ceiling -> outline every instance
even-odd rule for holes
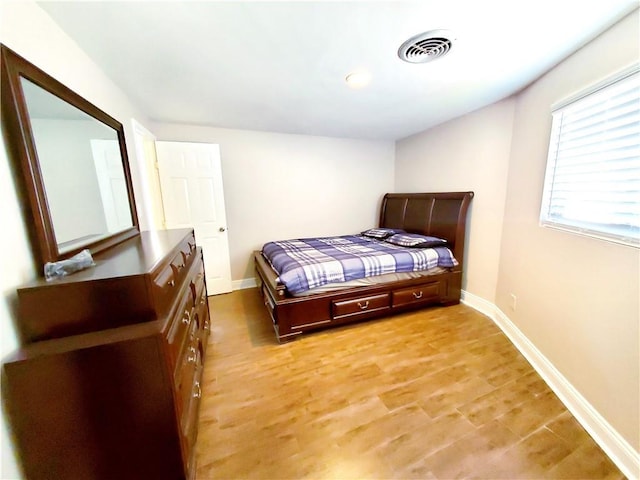
[[[328,1],[285,2],[203,1],[120,2],[112,1],[72,2],[59,1],[38,3],[148,116],[149,120],[242,129],[339,137],[394,140],[402,138],[487,105],[517,92],[638,6],[638,0],[516,0]],[[431,63],[408,64],[397,58],[398,47],[411,36],[432,29],[451,29],[457,37],[449,54]],[[372,81],[366,88],[352,89],[343,81],[348,73],[362,69],[371,73]]]

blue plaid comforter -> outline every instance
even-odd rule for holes
[[[445,247],[423,249],[402,247],[358,235],[336,237],[299,239],[271,242],[264,245],[262,252],[279,275],[280,280],[292,294],[298,293],[330,283],[347,281],[366,277],[391,273],[422,271],[437,267],[453,267],[458,264],[450,250]]]

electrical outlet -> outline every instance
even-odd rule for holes
[[[515,294],[512,293],[510,294],[511,302],[510,306],[511,310],[515,311],[516,309],[517,302],[517,298]]]

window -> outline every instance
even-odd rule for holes
[[[541,225],[562,229],[603,239],[640,247],[640,65],[629,69],[555,106],[552,112],[552,126],[540,218]]]

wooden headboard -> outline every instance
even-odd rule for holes
[[[389,193],[384,196],[380,212],[380,227],[399,228],[411,233],[417,233],[447,239],[454,254],[461,266],[464,254],[466,218],[468,207],[475,193],[470,192],[415,193]]]

